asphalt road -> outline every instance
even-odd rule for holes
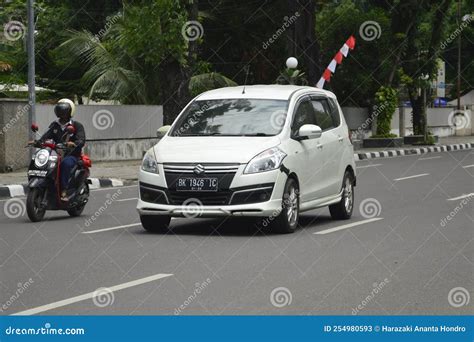
[[[164,235],[147,233],[141,228],[135,208],[137,186],[95,190],[82,217],[72,218],[61,212],[47,212],[48,221],[37,224],[30,223],[20,203],[20,212],[15,215],[5,207],[13,201],[1,201],[0,222],[0,314],[86,315],[105,314],[121,315],[226,314],[349,314],[418,314],[449,315],[472,314],[474,244],[473,239],[474,196],[464,196],[474,193],[474,152],[469,150],[363,161],[358,162],[358,182],[354,215],[350,221],[331,221],[327,208],[305,213],[301,216],[301,227],[295,234],[279,235],[258,231],[250,220],[172,219],[172,233]]]

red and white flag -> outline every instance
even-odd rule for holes
[[[343,57],[347,57],[349,51],[355,49],[355,40],[354,36],[350,36],[341,48],[336,54],[328,66],[324,71],[322,76],[316,85],[317,88],[323,89],[325,83],[326,81],[330,82],[331,74],[334,74],[336,69],[337,65],[342,63]]]

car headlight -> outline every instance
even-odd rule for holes
[[[46,165],[49,159],[50,154],[48,150],[44,149],[41,149],[36,153],[34,161],[36,166],[36,167],[40,168]]]
[[[143,159],[141,167],[142,170],[148,172],[155,173],[159,173],[158,168],[158,164],[156,160],[153,148],[149,149],[151,150],[148,150]]]
[[[259,154],[252,159],[248,164],[244,171],[244,174],[249,174],[263,172],[273,170],[279,168],[283,160],[287,155],[277,147],[275,147],[264,151]]]

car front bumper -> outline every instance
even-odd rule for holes
[[[140,170],[139,175],[139,187],[140,197],[137,204],[137,211],[141,216],[150,215],[164,215],[174,217],[211,217],[234,216],[265,217],[276,216],[281,211],[282,196],[287,177],[285,173],[279,170],[275,170],[256,174],[247,175],[242,173],[246,165],[241,165],[234,176],[229,188],[230,196],[228,203],[216,205],[211,205],[204,203],[193,197],[193,194],[189,194],[189,198],[182,203],[178,204],[173,204],[170,197],[169,191],[164,174],[163,166],[159,164],[159,173],[157,174],[147,172]],[[268,187],[270,184],[273,188],[270,198],[262,202],[248,203],[241,201],[237,204],[229,204],[237,193],[243,192],[249,194],[256,190]],[[144,187],[151,191],[162,194],[166,198],[163,203],[153,203],[152,201],[143,199],[140,187]]]

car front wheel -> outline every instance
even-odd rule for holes
[[[282,208],[280,213],[275,219],[272,223],[274,231],[281,233],[293,233],[296,229],[298,224],[299,214],[299,188],[297,182],[293,178],[289,178],[286,182],[282,199]]]

